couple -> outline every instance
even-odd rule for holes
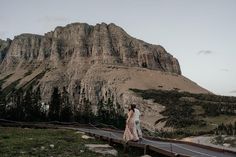
[[[140,126],[140,112],[136,107],[136,105],[132,104],[129,109],[127,121],[126,119],[126,127],[124,133],[123,138],[125,142],[132,141],[139,141],[137,140],[142,139],[142,134]]]

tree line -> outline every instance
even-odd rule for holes
[[[232,123],[227,124],[221,123],[220,126],[219,124],[215,130],[215,134],[218,135],[231,135],[235,136],[236,134],[236,120],[233,125]]]
[[[18,121],[52,121],[73,122],[77,122],[86,124],[91,123],[102,123],[114,126],[118,128],[124,128],[125,124],[125,117],[123,109],[120,104],[116,103],[110,98],[106,101],[102,99],[96,106],[97,109],[96,114],[92,109],[92,103],[88,100],[84,98],[81,104],[77,105],[80,107],[72,107],[74,106],[70,100],[70,96],[65,87],[64,86],[61,92],[57,86],[52,89],[52,94],[48,103],[42,103],[40,87],[35,88],[31,87],[25,91],[21,90],[23,89],[14,90],[9,97],[4,96],[0,87],[0,118]]]
[[[42,109],[40,88],[33,90],[31,86],[25,93],[22,89],[12,91],[11,95],[9,97],[3,96],[3,93],[0,87],[0,118],[9,119],[9,120],[28,121],[37,121],[44,120],[45,116],[45,114]]]

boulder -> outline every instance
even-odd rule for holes
[[[95,138],[87,135],[82,135],[82,137],[81,135],[82,139],[87,139],[85,140],[89,139],[93,139]]]
[[[117,150],[114,149],[114,148],[107,144],[86,144],[85,146],[88,150],[104,155],[108,155],[117,156],[118,154]]]

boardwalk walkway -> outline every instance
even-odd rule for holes
[[[182,143],[174,142],[168,142],[145,139],[145,137],[142,141],[136,142],[130,142],[127,144],[135,147],[139,147],[145,149],[147,149],[158,152],[158,153],[169,156],[196,157],[236,157],[236,153],[224,151],[219,151],[211,150],[206,148],[202,148],[200,147]],[[119,143],[123,143],[122,137],[122,133],[117,132],[113,131],[109,131],[93,128],[78,128],[75,130],[78,130],[89,134],[95,136],[115,142]]]

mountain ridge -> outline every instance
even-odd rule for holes
[[[56,50],[55,56],[59,54],[59,57],[63,58],[66,54],[61,54],[60,49],[71,47],[80,47],[79,50],[69,49],[69,53],[73,53],[77,51],[76,53],[80,53],[80,57],[90,57],[89,54],[94,58],[95,62],[99,60],[96,56],[102,55],[102,62],[114,64],[124,64],[127,66],[134,66],[145,67],[151,69],[161,70],[181,74],[181,71],[179,65],[178,60],[168,53],[165,50],[162,46],[149,44],[141,40],[134,38],[130,36],[121,28],[112,23],[108,25],[104,23],[98,24],[94,26],[83,23],[72,23],[74,24],[69,24],[64,27],[56,27],[54,31],[48,32],[43,36],[41,35],[25,33],[17,36],[12,40],[12,43],[9,48],[10,53],[9,56],[12,55],[12,56],[19,55],[22,59],[22,56],[18,53],[21,52],[28,51],[24,49],[13,49],[22,43],[25,47],[34,48],[34,46],[38,46],[38,48],[36,47],[37,54],[33,54],[35,57],[39,57],[36,55],[41,55],[41,60],[47,59],[46,55],[51,55]],[[51,49],[51,53],[45,54],[45,52],[39,50],[42,49]],[[73,43],[74,40],[78,43],[71,44],[65,43],[68,42]],[[49,47],[45,46],[46,42],[51,44]],[[29,54],[22,54],[26,57],[32,54],[28,53]],[[101,36],[101,40],[106,40],[105,42],[99,41]],[[99,51],[102,51],[102,54],[99,54]],[[11,52],[19,52],[14,54]],[[170,63],[166,64],[167,60]],[[115,37],[119,36],[119,38]]]

